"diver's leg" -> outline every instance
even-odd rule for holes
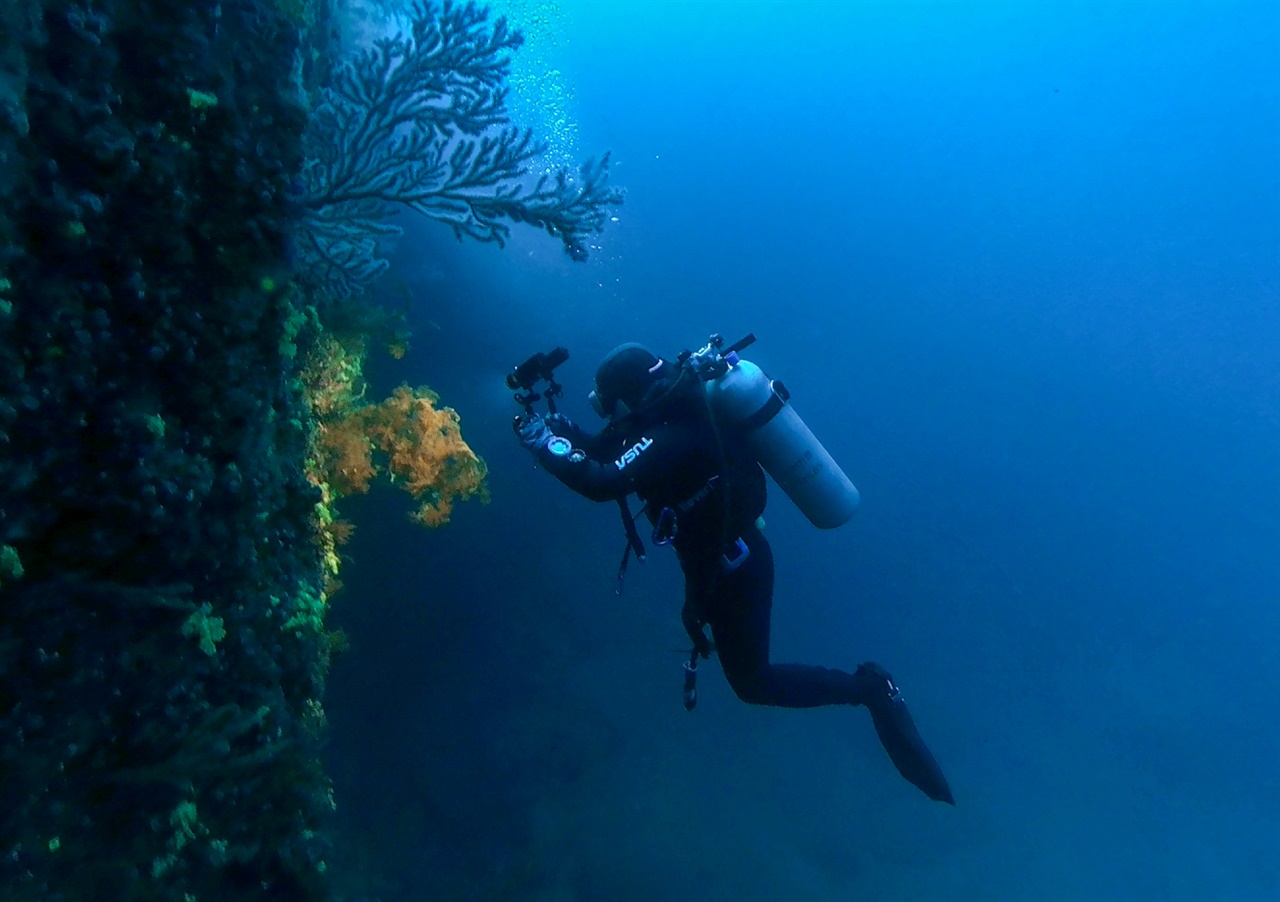
[[[794,664],[769,664],[773,567],[772,552],[762,535],[745,536],[751,555],[740,569],[713,581],[707,581],[697,603],[710,624],[725,677],[739,698],[748,703],[793,708],[802,708],[841,704],[865,705],[870,712],[877,735],[899,773],[933,800],[955,804],[948,782],[920,735],[899,689],[886,670],[871,661],[860,666],[855,674],[829,668]]]
[[[802,708],[857,703],[858,682],[852,674],[831,668],[794,664],[769,664],[774,565],[770,547],[762,535],[754,531],[745,537],[750,555],[741,567],[715,581],[701,605],[711,627],[718,655],[727,680],[739,698],[747,703],[793,708]]]

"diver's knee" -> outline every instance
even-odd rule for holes
[[[771,703],[772,695],[769,679],[754,675],[747,678],[740,677],[729,681],[736,696],[744,703],[758,705],[767,705]]]

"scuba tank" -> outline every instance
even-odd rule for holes
[[[855,486],[789,404],[789,393],[781,383],[770,379],[758,366],[739,357],[737,352],[756,340],[752,334],[721,353],[722,337],[713,334],[710,345],[689,356],[702,379],[713,413],[743,433],[756,459],[814,526],[824,529],[836,528],[852,518],[860,498]]]

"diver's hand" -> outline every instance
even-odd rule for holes
[[[516,425],[516,433],[522,446],[536,455],[544,448],[554,436],[545,419],[536,413],[527,417]]]
[[[713,649],[712,644],[704,632],[702,621],[687,602],[681,613],[681,618],[687,634],[693,642],[694,651],[701,659],[708,659]]]
[[[545,419],[546,424],[554,435],[564,437],[570,437],[576,427],[569,417],[564,414],[558,412],[549,414]]]

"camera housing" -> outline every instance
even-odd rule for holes
[[[552,381],[554,370],[569,359],[569,351],[562,346],[557,346],[550,351],[536,353],[514,368],[506,377],[506,385],[513,391],[531,391],[539,380]]]

